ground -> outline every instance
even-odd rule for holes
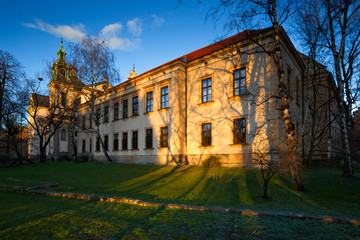
[[[281,212],[291,212],[328,215],[341,217],[360,218],[360,180],[340,178],[341,171],[336,169],[309,170],[305,172],[305,180],[306,192],[296,192],[291,190],[287,176],[276,176],[269,187],[270,201],[261,199],[261,183],[256,171],[232,168],[207,168],[191,166],[180,167],[93,163],[52,162],[43,164],[25,165],[18,168],[0,169],[0,184],[11,184],[6,178],[10,177],[23,180],[43,181],[61,184],[55,191],[100,194],[137,198],[145,201],[175,203],[209,206],[215,206]],[[303,220],[280,217],[253,216],[219,212],[178,210],[161,207],[146,207],[124,204],[50,197],[12,192],[0,192],[0,238],[9,239],[31,238],[38,239],[164,239],[236,239],[240,238],[259,239],[332,239],[337,238],[360,239],[360,227],[352,224],[331,223],[315,220]]]

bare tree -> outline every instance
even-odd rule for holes
[[[20,84],[25,78],[25,74],[22,66],[18,60],[8,52],[0,49],[0,122],[3,118],[3,109],[5,104],[10,104],[14,102],[13,98],[16,94]]]
[[[78,76],[85,85],[82,89],[82,95],[86,98],[89,109],[91,121],[95,122],[95,132],[98,138],[107,161],[112,162],[111,158],[107,153],[100,129],[100,124],[101,112],[98,111],[98,100],[105,95],[107,90],[111,86],[109,81],[116,81],[119,79],[119,75],[115,68],[115,57],[108,44],[96,37],[91,36],[89,37],[83,38],[81,42],[72,44],[71,52],[74,64],[78,71]]]
[[[330,56],[328,60],[332,63],[332,67],[335,74],[338,101],[337,103],[339,111],[340,126],[344,149],[344,161],[343,176],[348,177],[353,177],[354,173],[349,142],[349,136],[351,117],[352,106],[358,100],[359,86],[360,48],[360,2],[355,0],[306,0],[300,9],[307,9],[301,12],[302,19],[308,26],[319,34],[316,44],[321,49],[323,54],[327,54]]]
[[[63,122],[66,117],[64,109],[62,106],[60,98],[55,98],[51,101],[49,101],[49,97],[41,95],[35,92],[39,89],[40,81],[36,88],[33,88],[33,93],[31,94],[29,106],[27,113],[27,117],[24,115],[29,125],[30,129],[29,129],[32,140],[30,141],[39,141],[36,144],[39,150],[40,162],[46,162],[47,158],[47,153],[46,151],[51,139],[55,134],[58,129],[62,126]]]
[[[237,30],[256,25],[256,21],[260,21],[262,16],[271,23],[273,30],[273,34],[272,38],[274,43],[271,48],[262,44],[261,42],[251,39],[252,41],[260,47],[270,56],[277,68],[277,75],[279,83],[278,88],[279,93],[278,97],[281,101],[281,119],[285,126],[285,130],[289,149],[289,152],[293,152],[296,156],[297,151],[295,141],[295,125],[291,119],[289,102],[290,93],[287,88],[284,78],[284,69],[281,49],[280,45],[280,36],[281,26],[294,12],[296,2],[290,1],[273,0],[261,1],[251,0],[247,1],[239,0],[220,0],[218,5],[210,10],[209,14],[210,16],[221,17],[226,13],[229,18],[228,24],[225,27],[230,30]],[[297,190],[303,190],[302,168],[300,163],[290,165],[290,169],[292,181],[292,187]]]

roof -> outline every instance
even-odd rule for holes
[[[32,93],[31,97],[33,98],[31,99],[36,99],[37,101],[37,106],[47,107],[48,109],[49,105],[49,96],[41,95],[40,94]]]
[[[180,60],[185,61],[183,62],[188,63],[195,60],[215,52],[230,46],[237,43],[258,35],[269,31],[273,29],[271,26],[270,28],[266,28],[257,30],[246,30],[244,31],[227,38],[212,44],[205,47],[192,52],[177,58],[161,65],[143,73],[133,78],[131,78],[120,84],[116,86],[118,86],[130,80],[135,79],[155,70]]]

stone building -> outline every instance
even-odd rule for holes
[[[280,119],[279,81],[277,73],[277,68],[272,59],[266,51],[274,45],[272,28],[258,30],[248,30],[175,59],[139,75],[132,70],[127,80],[116,86],[109,86],[103,96],[96,101],[96,110],[101,116],[99,128],[107,152],[114,161],[134,163],[180,164],[198,164],[212,156],[217,155],[224,166],[251,166],[251,153],[260,148],[265,151],[270,149],[285,137],[284,126]],[[75,107],[79,126],[72,128],[69,119],[54,136],[48,150],[50,154],[72,153],[69,133],[73,130],[77,155],[86,153],[92,160],[105,161],[104,154],[94,130],[95,123],[89,112],[89,104],[81,97],[76,89],[85,87],[76,76],[76,69],[71,69],[65,62],[62,45],[58,53],[58,59],[53,68],[53,77],[49,85],[50,95],[49,101],[59,101],[63,98],[82,101],[80,105]],[[282,28],[280,32],[281,51],[287,90],[290,94],[289,102],[291,118],[294,123],[299,153],[308,151],[308,135],[301,132],[308,125],[307,104],[306,99],[313,97],[305,93],[306,57],[298,53]],[[335,94],[331,74],[324,69],[322,73],[325,77],[325,87],[319,90],[321,97],[319,101],[326,113],[317,119],[317,124],[331,130],[325,132],[319,145],[316,150],[322,157],[331,158],[334,147],[334,135],[330,131],[336,131],[337,122],[332,120],[336,113],[335,105],[330,100]],[[69,90],[66,94],[55,94],[59,82]]]

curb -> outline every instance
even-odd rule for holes
[[[0,185],[0,190],[9,191],[13,191],[25,193],[32,193],[41,195],[46,196],[68,198],[72,198],[86,200],[99,201],[121,203],[143,206],[154,207],[163,207],[173,209],[177,209],[197,211],[225,212],[239,214],[243,215],[260,216],[283,217],[298,219],[305,220],[303,219],[318,220],[326,222],[348,223],[360,226],[360,219],[355,219],[339,217],[316,215],[293,213],[272,212],[266,211],[257,211],[242,209],[231,208],[217,207],[209,207],[190,205],[180,204],[160,203],[146,202],[141,200],[124,197],[109,196],[90,194],[73,193],[45,191],[43,189],[56,187],[60,185],[56,184],[45,184],[44,186],[36,187],[29,187],[6,185]]]

